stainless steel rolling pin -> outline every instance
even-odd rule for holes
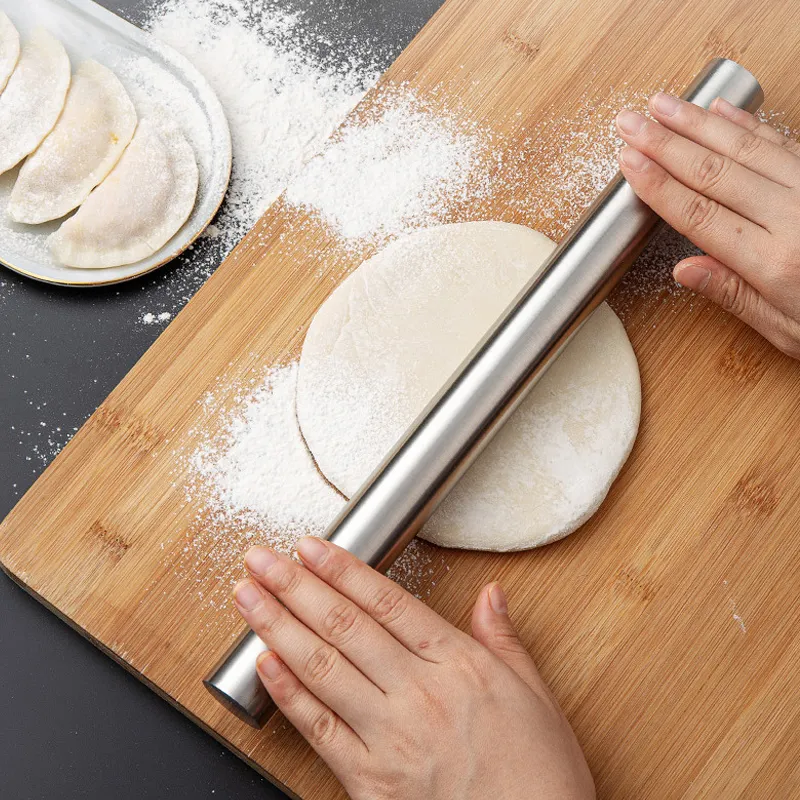
[[[556,249],[539,276],[531,281],[329,528],[325,536],[378,570],[387,570],[580,327],[617,284],[652,233],[658,220],[619,173]],[[275,708],[257,676],[254,662],[267,648],[254,633],[246,633],[204,683],[214,696],[237,716],[254,727],[262,727]],[[705,108],[718,96],[752,112],[764,101],[761,86],[752,74],[731,60],[717,59],[709,63],[682,97]]]

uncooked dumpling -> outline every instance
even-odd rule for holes
[[[104,268],[133,263],[153,255],[178,231],[189,216],[194,206],[198,189],[199,173],[193,150],[176,123],[164,113],[154,113],[140,121],[132,141],[111,173],[89,196],[79,210],[50,237],[51,250],[55,259],[61,264],[82,268]]]
[[[38,28],[23,45],[19,60],[0,98],[0,175],[14,167],[26,156],[35,150],[54,126],[63,108],[70,81],[70,65],[68,56],[62,44],[44,29]]]
[[[20,41],[18,32],[6,14],[0,11],[0,94],[3,91],[8,81],[18,62],[20,51]]]
[[[21,169],[10,198],[8,213],[18,223],[36,224],[60,218],[81,205],[94,187],[106,177],[117,162],[134,134],[137,118],[133,104],[121,83],[109,69],[93,60],[80,64],[73,77],[63,111],[54,128],[33,155],[29,157]]]
[[[555,246],[549,239],[525,227],[497,222],[476,222],[425,229],[398,240],[357,269],[327,299],[312,322],[302,350],[297,389],[297,415],[303,435],[322,473],[345,495],[351,497],[532,276],[536,274]],[[640,386],[637,362],[623,326],[605,303],[597,310],[432,517],[420,535],[445,546],[504,551],[534,547],[569,534],[590,517],[599,506],[631,450],[637,432],[640,409]]]

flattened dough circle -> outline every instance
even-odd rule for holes
[[[322,473],[347,497],[354,493],[525,284],[538,271],[555,245],[543,235],[522,226],[495,222],[475,222],[424,229],[397,240],[363,264],[334,291],[315,316],[303,346],[297,387],[297,414],[302,433]],[[573,532],[597,510],[630,452],[637,433],[641,399],[637,360],[621,323],[609,307],[603,303],[435,513],[420,535],[443,546],[502,551],[520,550],[541,545]]]

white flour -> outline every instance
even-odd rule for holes
[[[169,312],[164,312],[158,313],[148,312],[143,314],[140,320],[142,324],[149,325],[168,322],[173,315]]]
[[[307,533],[321,533],[344,504],[342,497],[325,483],[316,470],[295,422],[295,394],[297,363],[270,369],[264,380],[233,414],[217,439],[208,442],[192,454],[189,464],[197,481],[204,485],[207,508],[213,509],[218,520],[229,525],[253,525],[282,531],[290,538]]]
[[[292,363],[269,369],[263,380],[241,393],[220,434],[206,437],[202,445],[186,456],[191,477],[187,490],[187,498],[202,508],[202,520],[186,547],[202,556],[201,563],[212,563],[216,578],[230,584],[240,576],[243,554],[251,544],[268,544],[285,552],[291,552],[298,538],[304,535],[321,535],[346,502],[318,473],[301,437],[295,418],[295,392],[298,364]],[[430,590],[430,579],[436,568],[433,548],[421,542],[411,545],[389,574],[416,594]],[[218,400],[209,395],[204,404],[204,419],[212,419],[219,414]]]
[[[147,26],[153,34],[185,56],[203,73],[223,104],[231,129],[234,159],[229,194],[213,235],[225,237],[228,250],[247,232],[300,169],[304,162],[315,153],[378,77],[374,68],[355,56],[346,70],[323,66],[311,56],[303,39],[298,17],[246,0],[213,0],[189,2],[170,0],[154,9]]]
[[[344,239],[371,240],[399,234],[409,228],[432,224],[453,207],[471,197],[488,194],[490,184],[488,169],[483,160],[488,147],[485,132],[473,125],[460,124],[455,115],[438,111],[411,90],[402,88],[381,95],[379,108],[365,121],[354,119],[306,167],[288,187],[287,201],[315,213]]]

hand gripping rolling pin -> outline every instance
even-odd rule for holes
[[[551,256],[541,274],[530,282],[328,529],[325,536],[376,569],[386,571],[414,537],[462,475],[589,316],[617,284],[654,231],[658,219],[618,173]],[[268,648],[251,632],[244,635],[204,683],[211,693],[232,712],[253,727],[261,727],[276,709],[256,673],[256,658]],[[737,106],[754,112],[763,101],[763,91],[754,76],[730,59],[716,59],[708,64],[682,97],[706,109],[717,96]]]

